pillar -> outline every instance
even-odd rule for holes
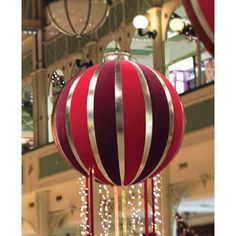
[[[147,12],[149,13],[150,25],[149,29],[152,30],[154,29],[157,30],[157,35],[155,39],[153,41],[153,64],[154,68],[161,72],[161,73],[165,75],[165,67],[164,44],[164,40],[162,32],[162,16],[161,18],[162,8],[160,7],[156,7],[151,9]],[[170,236],[171,234],[171,214],[169,200],[169,170],[168,166],[160,173],[162,181],[162,188],[160,202],[160,210],[162,218],[161,230],[161,235],[166,236]]]
[[[46,69],[40,69],[36,71],[37,89],[37,110],[38,130],[38,145],[40,146],[48,143],[48,123],[47,104],[47,95],[48,97],[47,85],[49,82],[46,75]]]
[[[161,232],[163,236],[170,236],[171,234],[172,227],[171,214],[170,195],[169,186],[169,167],[167,166],[161,173],[162,183],[161,202],[161,208],[162,222],[162,228]]]
[[[49,218],[49,191],[40,191],[36,193],[36,228],[37,236],[52,236],[50,235]]]
[[[157,35],[155,39],[153,39],[153,67],[159,71],[164,74],[165,72],[165,68],[164,49],[164,43],[162,38],[162,34],[161,13],[161,9],[163,8],[157,7],[153,8],[151,8],[148,12],[149,16],[150,24],[149,30],[154,30],[154,28],[157,32]]]

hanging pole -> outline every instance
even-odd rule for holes
[[[118,186],[114,186],[114,206],[115,222],[115,236],[120,236],[119,231],[119,199],[118,201],[119,197]]]
[[[145,235],[148,236],[149,236],[148,227],[148,191],[147,180],[145,180],[144,185],[144,204],[145,220]]]
[[[126,198],[126,187],[124,186],[122,186],[122,236],[128,236],[127,231],[127,207],[126,203],[127,205]]]
[[[90,213],[89,204],[90,206],[89,201],[89,178],[90,177],[86,176],[86,191],[87,189],[86,194],[87,192],[86,199],[87,206],[86,210],[87,222],[86,224],[87,226],[87,232],[89,232],[85,235],[89,236],[90,226],[89,228],[90,222]]]
[[[93,204],[93,180],[94,172],[93,168],[90,168],[89,171],[89,188],[88,195],[89,195],[88,199],[89,199],[88,203],[89,207],[88,210],[89,218],[88,216],[89,221],[90,231],[89,235],[92,236],[94,236],[94,220],[93,207],[94,209]]]
[[[151,180],[151,187],[152,201],[152,224],[153,232],[154,236],[156,234],[155,225],[155,202],[153,188],[154,190],[154,181],[152,177]]]

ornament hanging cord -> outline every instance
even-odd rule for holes
[[[116,13],[117,13],[117,5],[118,5],[116,1],[114,8],[114,12],[115,24],[116,33],[115,40],[115,50],[116,52],[120,51],[118,47],[118,42],[117,44],[118,39],[118,35],[120,31],[118,25]]]

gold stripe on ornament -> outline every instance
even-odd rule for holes
[[[70,89],[67,97],[66,108],[65,120],[66,128],[66,132],[69,144],[74,155],[76,159],[80,165],[88,175],[89,171],[85,166],[81,160],[78,154],[74,145],[74,144],[71,133],[70,124],[70,115],[72,96],[77,85],[82,75],[80,75],[80,77],[74,81]]]
[[[195,14],[195,15],[198,19],[203,27],[208,37],[211,41],[213,44],[214,42],[214,34],[207,22],[203,13],[200,6],[199,5],[198,0],[190,0],[194,10]]]
[[[114,183],[108,175],[102,163],[98,150],[95,133],[94,116],[94,100],[95,90],[97,82],[98,77],[102,67],[105,64],[101,63],[94,73],[90,82],[89,87],[87,101],[87,119],[89,138],[91,146],[91,147],[95,161],[99,169],[103,175],[108,181],[114,185],[116,185]]]
[[[173,137],[174,127],[174,109],[172,100],[171,95],[168,88],[167,87],[165,83],[161,77],[156,71],[151,68],[150,68],[154,74],[155,74],[157,79],[158,79],[162,86],[162,87],[164,90],[168,104],[169,114],[169,130],[168,135],[167,144],[165,148],[162,156],[157,166],[148,176],[149,177],[157,170],[164,161],[167,154],[169,150],[171,142]]]
[[[125,173],[125,159],[124,140],[124,124],[123,111],[122,92],[122,87],[121,76],[120,65],[119,60],[116,60],[115,63],[115,106],[116,126],[117,144],[118,152],[119,168],[121,183],[121,185],[124,185]]]
[[[142,172],[147,162],[150,150],[151,144],[152,135],[153,123],[153,115],[151,102],[151,98],[149,88],[144,74],[138,65],[132,62],[130,62],[135,68],[137,73],[138,73],[142,89],[144,97],[145,107],[145,141],[143,154],[141,162],[138,170],[131,184],[135,182]]]

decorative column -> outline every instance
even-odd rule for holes
[[[162,73],[165,74],[165,67],[164,46],[164,40],[162,32],[162,19],[161,14],[162,16],[162,8],[158,7],[154,7],[156,8],[153,8],[148,11],[149,15],[150,23],[150,29],[156,29],[157,31],[157,36],[153,41],[153,64],[154,68],[158,70]],[[160,229],[161,233],[161,235],[166,236],[170,236],[171,234],[170,210],[169,197],[169,168],[168,166],[160,173],[162,181],[162,190],[160,200],[159,207],[162,217],[162,229]]]
[[[172,226],[171,221],[171,206],[170,201],[169,182],[169,168],[168,166],[161,172],[162,184],[162,190],[160,200],[161,198],[161,206],[160,210],[162,214],[162,229],[161,231],[163,236],[168,235],[168,236],[171,235],[171,230]]]
[[[197,65],[197,69],[198,67],[197,76],[197,86],[199,86],[205,82],[203,81],[202,80],[201,64],[201,46],[200,41],[198,38],[196,41],[196,46],[197,58],[196,56],[197,62],[196,61]]]
[[[36,81],[37,87],[36,86],[37,94],[36,92],[37,100],[37,108],[38,132],[38,145],[42,145],[47,143],[48,139],[48,133],[47,135],[48,129],[48,123],[47,104],[47,83],[49,83],[48,79],[47,81],[46,70],[44,69],[39,69],[36,73],[36,78],[35,78],[37,82]]]
[[[36,193],[36,231],[37,236],[51,236],[49,221],[49,191],[40,191]]]
[[[165,69],[164,50],[164,42],[162,36],[162,35],[161,12],[162,8],[158,7],[154,7],[156,8],[153,8],[148,11],[149,15],[150,23],[150,29],[154,29],[157,30],[157,34],[156,38],[152,40],[153,44],[153,67],[162,73],[165,74]]]

